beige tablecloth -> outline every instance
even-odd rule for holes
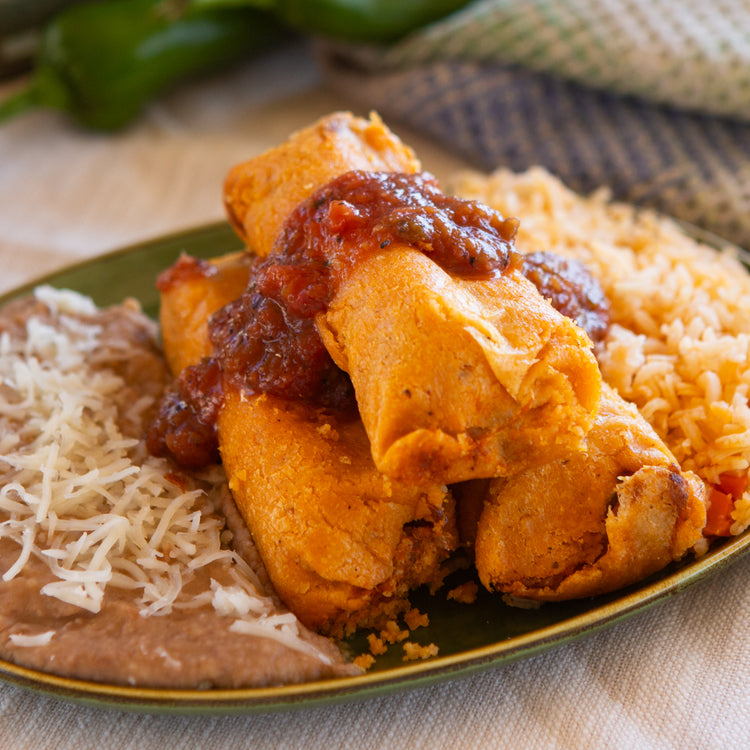
[[[162,716],[128,713],[67,703],[0,683],[0,747],[4,750],[23,748],[116,748],[126,750],[160,748],[409,748],[750,748],[750,616],[750,558],[677,596],[602,632],[535,657],[474,676],[367,701],[280,713],[245,716]],[[136,241],[221,218],[220,184],[229,165],[281,140],[288,132],[335,108],[351,105],[321,87],[305,49],[286,49],[218,79],[183,90],[150,108],[145,118],[127,132],[113,136],[84,134],[55,113],[38,113],[0,127],[0,288],[8,289],[57,267]],[[461,162],[415,134],[398,130],[418,150],[426,166],[440,177],[449,175]]]

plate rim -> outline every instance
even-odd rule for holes
[[[227,220],[216,220],[205,223],[201,223],[161,234],[154,237],[140,240],[98,253],[89,257],[79,259],[49,271],[44,272],[30,280],[6,290],[0,293],[0,306],[7,304],[9,301],[33,292],[36,287],[49,283],[56,278],[70,273],[74,273],[144,251],[157,244],[175,243],[187,238],[232,229]],[[237,239],[237,243],[241,246],[241,240]]]

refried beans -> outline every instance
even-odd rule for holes
[[[307,681],[358,672],[332,642],[307,630],[277,601],[246,530],[237,516],[220,467],[212,467],[200,476],[175,471],[166,461],[149,456],[140,437],[170,377],[156,342],[156,329],[132,301],[101,311],[80,295],[43,288],[34,296],[8,304],[0,313],[0,351],[4,367],[16,367],[11,375],[4,372],[0,389],[0,657],[23,666],[73,678],[146,687],[199,688],[257,687]]]

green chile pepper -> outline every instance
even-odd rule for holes
[[[279,18],[291,27],[301,31],[312,32],[333,38],[363,42],[385,42],[392,41],[418,28],[443,17],[467,4],[465,0],[276,0],[275,7]]]
[[[108,0],[75,5],[64,11],[52,21],[43,34],[31,83],[0,105],[0,121],[34,106],[56,107],[68,112],[82,125],[94,129],[115,130],[123,127],[136,117],[149,100],[172,85],[191,76],[228,66],[280,39],[281,27],[269,14],[253,8],[231,8],[199,9],[179,0]]]
[[[206,8],[249,6],[271,10],[281,22],[298,31],[348,41],[378,43],[391,42],[422,26],[438,20],[467,5],[470,0],[190,0],[193,6]]]

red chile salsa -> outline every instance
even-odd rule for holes
[[[156,285],[157,289],[161,292],[166,292],[173,288],[197,278],[207,278],[217,275],[218,272],[215,266],[205,260],[182,254],[172,266],[161,272],[157,278]]]
[[[610,322],[610,304],[599,283],[591,274],[584,264],[575,259],[565,257],[551,252],[541,251],[524,255],[521,271],[524,275],[552,305],[557,311],[575,321],[589,336],[593,343],[602,341],[607,333]]]
[[[353,391],[348,375],[336,367],[323,345],[314,323],[315,315],[325,310],[339,287],[363,258],[388,250],[393,244],[406,244],[423,252],[451,274],[482,279],[521,265],[513,246],[518,223],[481,204],[444,195],[431,175],[351,171],[334,180],[298,206],[287,221],[270,256],[254,263],[246,292],[214,315],[208,324],[214,356],[180,374],[178,389],[165,399],[148,435],[149,448],[158,455],[171,455],[181,464],[193,468],[217,459],[215,423],[220,405],[222,381],[249,393],[267,393],[288,398],[304,400],[321,407],[352,413],[356,408]],[[182,272],[166,278],[164,283],[180,283]],[[204,269],[185,269],[183,274],[202,273]]]

